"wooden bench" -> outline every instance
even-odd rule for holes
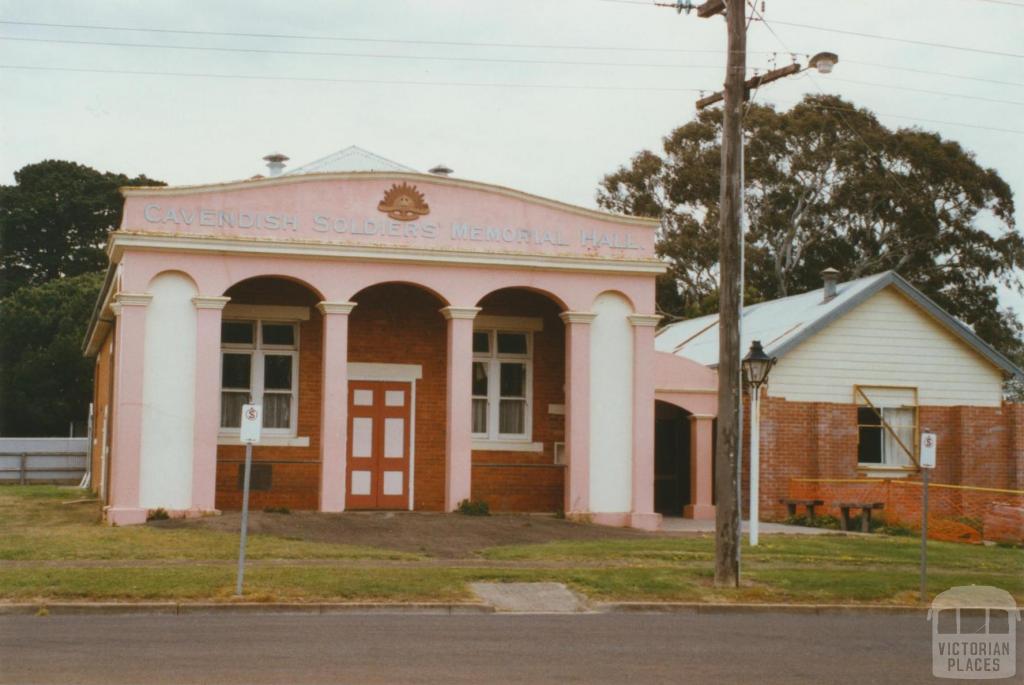
[[[839,502],[837,505],[841,512],[841,517],[840,522],[841,530],[846,531],[850,529],[850,512],[860,510],[861,514],[861,531],[865,533],[870,532],[870,523],[873,510],[880,510],[884,508],[884,503],[880,502]]]
[[[812,521],[815,517],[815,508],[824,505],[824,501],[819,499],[784,499],[778,501],[786,505],[790,517],[795,517],[797,514],[797,508],[802,506],[806,508],[808,518]]]

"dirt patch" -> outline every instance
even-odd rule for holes
[[[484,548],[503,545],[532,544],[565,540],[601,540],[651,537],[651,533],[630,529],[571,522],[551,516],[533,515],[502,515],[475,517],[453,514],[412,512],[350,512],[342,514],[328,514],[312,512],[296,512],[289,514],[274,514],[263,512],[251,512],[249,522],[251,533],[273,535],[289,539],[376,547],[423,554],[441,558],[465,558],[474,556]],[[232,532],[239,531],[240,512],[228,512],[220,516],[151,522],[147,525],[157,528],[196,528]]]

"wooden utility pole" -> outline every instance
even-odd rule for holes
[[[740,329],[743,283],[742,261],[743,237],[743,158],[742,119],[745,96],[746,46],[745,0],[725,0],[728,37],[727,71],[724,92],[720,202],[720,240],[719,335],[717,451],[715,463],[716,531],[715,586],[720,587],[738,587],[740,530],[738,469],[741,440],[741,403],[742,399]]]

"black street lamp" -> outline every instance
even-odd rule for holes
[[[747,354],[742,363],[747,381],[753,388],[758,389],[767,381],[768,374],[776,362],[776,358],[768,356],[764,351],[760,340],[754,340]]]

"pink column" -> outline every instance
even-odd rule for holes
[[[196,309],[196,358],[194,438],[191,510],[196,513],[215,511],[217,445],[220,425],[220,348],[222,311],[230,297],[193,297],[193,303]]]
[[[316,306],[322,315],[323,326],[321,421],[321,437],[320,512],[341,512],[345,510],[348,393],[347,388],[347,372],[348,316],[357,304],[352,302],[321,302]]]
[[[695,519],[715,520],[715,508],[712,501],[713,465],[713,426],[714,416],[706,415],[690,415],[690,497],[691,503],[684,508],[684,516]]]
[[[141,434],[142,430],[144,351],[147,307],[153,295],[120,293],[110,307],[117,318],[114,331],[116,352],[114,371],[115,376],[113,401],[114,413],[110,468],[110,489],[109,504],[104,510],[106,520],[113,525],[126,525],[146,522],[147,511],[139,506]]]
[[[564,312],[560,315],[566,326],[565,359],[565,426],[567,469],[566,477],[564,510],[567,516],[579,516],[589,512],[590,379],[590,328],[596,314],[588,312]]]
[[[449,307],[440,310],[447,321],[446,466],[445,497],[445,510],[454,511],[461,500],[471,498],[472,406],[472,344],[473,320],[479,311],[479,307]]]
[[[632,315],[628,317],[634,328],[633,424],[632,509],[629,526],[649,530],[656,530],[660,527],[661,515],[654,512],[654,459],[655,355],[654,339],[655,327],[662,317],[656,315]]]

